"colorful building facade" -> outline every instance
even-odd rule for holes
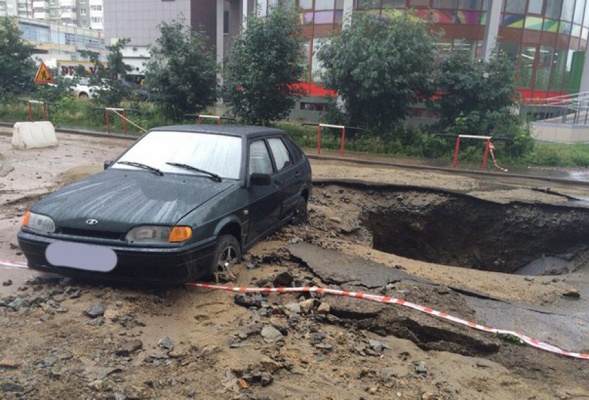
[[[309,71],[307,82],[318,82],[320,66],[315,57],[314,53],[322,38],[328,37],[341,28],[349,11],[345,8],[351,4],[351,12],[364,12],[384,16],[412,9],[417,16],[431,23],[435,29],[442,32],[442,37],[438,44],[439,54],[454,51],[466,52],[473,58],[485,58],[484,47],[498,47],[517,63],[517,74],[518,88],[523,100],[531,101],[580,91],[589,33],[589,1],[584,0],[295,0],[300,9],[307,45]],[[492,14],[492,7],[496,7],[495,18]]]
[[[245,16],[263,17],[277,1],[285,1],[298,9],[306,41],[305,49],[307,73],[301,83],[310,97],[320,97],[328,94],[320,85],[321,66],[315,53],[322,41],[341,30],[353,13],[362,12],[385,16],[410,10],[443,33],[438,45],[440,55],[452,51],[467,52],[472,58],[488,59],[493,56],[493,49],[498,48],[508,54],[517,64],[517,78],[520,92],[524,100],[543,99],[563,94],[589,91],[589,57],[586,57],[589,32],[589,0],[190,0],[174,1],[152,0],[104,0],[105,18],[105,32],[107,43],[119,38],[130,38],[133,50],[152,45],[158,33],[157,26],[163,20],[182,19],[208,36],[210,45],[215,48],[218,62],[222,63],[240,31],[247,26]]]

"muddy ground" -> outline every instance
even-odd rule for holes
[[[101,285],[0,266],[0,399],[558,399],[589,399],[588,361],[562,357],[519,344],[511,338],[483,333],[405,308],[348,298],[305,294],[248,295],[184,287],[154,288]],[[242,263],[220,279],[230,285],[258,287],[281,286],[318,286],[371,293],[400,298],[479,323],[515,330],[573,351],[589,351],[588,280],[589,211],[582,199],[588,197],[585,186],[509,177],[479,176],[352,163],[322,158],[312,160],[314,183],[309,225],[286,227],[248,251]],[[103,161],[115,157],[129,141],[61,134],[58,148],[22,151],[11,150],[9,136],[0,136],[0,259],[24,261],[15,238],[23,211],[38,198],[60,186],[100,169]]]

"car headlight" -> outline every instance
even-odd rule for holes
[[[49,233],[55,232],[55,224],[51,217],[27,211],[23,219],[22,226],[32,229]]]
[[[192,228],[188,226],[175,226],[171,227],[167,226],[138,226],[133,228],[127,233],[126,238],[127,242],[140,243],[179,243],[188,240],[192,235]]]

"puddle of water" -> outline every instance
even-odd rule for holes
[[[584,170],[580,170],[572,171],[568,172],[569,176],[569,179],[581,181],[585,181],[589,182],[589,170],[585,169]]]

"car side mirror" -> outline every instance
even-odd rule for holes
[[[114,161],[112,160],[106,160],[108,161],[104,161],[104,166],[103,164],[104,170],[105,170],[109,168],[110,166],[114,164]]]
[[[269,174],[255,173],[253,173],[250,178],[250,183],[253,185],[262,186],[266,186],[271,184],[271,179]]]

